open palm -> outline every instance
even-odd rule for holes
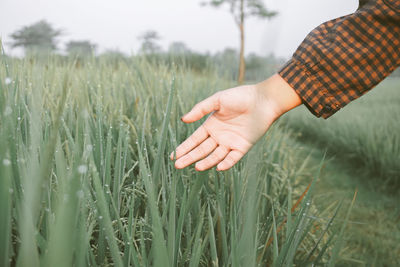
[[[176,158],[175,167],[179,169],[184,168],[196,162],[196,170],[202,171],[217,165],[217,170],[226,170],[230,168],[239,161],[268,129],[275,119],[276,115],[273,111],[273,105],[261,94],[259,94],[255,86],[242,86],[219,92],[206,99],[194,106],[192,110],[183,117],[182,121],[186,123],[190,123],[198,120],[210,113],[212,113],[202,125],[188,138],[180,145],[176,149]],[[172,160],[174,153],[171,153]]]

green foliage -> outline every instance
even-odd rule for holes
[[[346,217],[346,208],[352,205],[352,197],[357,188],[357,198],[351,211],[351,215],[344,232],[341,242],[343,246],[335,266],[400,266],[400,246],[398,241],[400,237],[400,227],[398,223],[400,196],[395,191],[392,195],[386,190],[382,190],[383,181],[379,179],[374,179],[362,167],[356,166],[346,157],[333,153],[328,149],[324,167],[316,187],[313,201],[320,212],[319,216],[323,217],[325,208],[340,200],[343,208],[338,213],[336,222]],[[326,149],[323,145],[317,143],[315,138],[308,141],[301,139],[301,143],[304,150],[303,158],[309,155],[306,151],[313,149],[308,166],[314,166],[318,164]]]
[[[168,52],[169,53],[175,55],[179,54],[177,55],[187,54],[191,53],[191,51],[184,42],[173,42],[169,45]]]
[[[148,30],[140,35],[138,38],[142,43],[141,45],[140,52],[144,54],[155,54],[160,52],[161,48],[157,43],[161,38],[157,32],[153,30]]]
[[[239,54],[237,50],[230,48],[223,50],[212,55],[208,54],[201,54],[190,50],[182,44],[178,43],[176,47],[171,49],[166,53],[164,52],[151,54],[147,54],[144,58],[155,65],[162,64],[175,65],[190,69],[199,73],[207,73],[211,68],[221,76],[231,80],[235,80],[238,74],[238,70],[237,66],[239,58]],[[246,59],[247,64],[246,81],[253,82],[261,81],[277,72],[284,62],[283,58],[277,58],[272,55],[266,56],[261,56],[254,54],[250,54]]]
[[[304,108],[288,114],[287,118],[290,125],[301,132],[301,137],[307,140],[311,140],[329,148],[329,150],[352,164],[353,167],[358,170],[360,174],[365,173],[371,176],[375,176],[380,182],[380,187],[393,190],[398,190],[400,183],[400,166],[399,162],[400,148],[400,124],[398,123],[400,119],[400,97],[398,93],[399,82],[397,78],[389,78],[366,95],[351,103],[332,117],[327,120],[318,119],[313,116]]]
[[[276,73],[285,62],[285,59],[280,58],[276,58],[273,54],[266,56],[261,56],[251,53],[246,58],[246,81],[261,81],[268,77],[269,77]]]
[[[66,45],[66,50],[69,56],[74,57],[85,57],[93,55],[96,49],[96,45],[91,43],[90,41],[85,40],[83,41],[69,41]]]
[[[56,49],[56,38],[60,36],[62,32],[61,30],[54,29],[52,25],[44,20],[40,21],[28,26],[25,26],[10,35],[13,40],[11,44],[13,48],[14,47],[21,47],[25,49],[25,51],[37,52],[48,52],[52,51]]]
[[[168,157],[169,152],[193,131],[198,123],[182,127],[179,117],[196,102],[217,89],[231,87],[231,82],[218,78],[218,74],[199,75],[186,69],[160,64],[156,67],[141,58],[131,58],[111,64],[106,60],[93,58],[79,67],[58,57],[52,57],[46,62],[2,58],[0,73],[0,210],[0,258],[2,266],[130,266],[241,266],[246,265],[257,266],[306,263],[323,264],[329,261],[332,241],[327,245],[326,240],[335,240],[335,227],[330,227],[332,212],[317,220],[317,211],[312,203],[312,190],[303,194],[305,186],[293,182],[303,174],[305,162],[297,156],[298,150],[290,141],[291,132],[276,125],[237,167],[224,173],[213,170],[199,173],[192,168],[177,171]],[[307,184],[319,177],[317,172],[313,177],[306,176]],[[294,210],[292,200],[302,199]],[[274,246],[269,246],[268,241],[273,237]],[[285,231],[280,231],[280,225],[285,225]]]
[[[238,67],[237,67],[239,63],[239,54],[237,50],[231,48],[227,48],[220,52],[217,52],[213,57],[213,61],[215,65],[217,70],[223,77],[227,77],[232,80],[235,80],[238,75]]]

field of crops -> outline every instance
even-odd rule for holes
[[[364,96],[351,103],[332,117],[327,120],[318,119],[313,116],[303,107],[287,115],[288,122],[293,128],[301,134],[303,139],[318,143],[323,147],[327,147],[329,151],[346,160],[356,168],[360,170],[365,170],[364,175],[374,176],[377,180],[381,181],[380,186],[383,188],[390,188],[396,192],[400,187],[400,96],[399,92],[400,88],[400,80],[397,78],[388,78],[376,88],[369,92]]]
[[[176,170],[167,155],[199,125],[185,126],[179,119],[194,103],[213,92],[233,85],[212,72],[198,73],[172,66],[150,64],[145,60],[136,57],[125,61],[111,61],[104,59],[93,59],[79,63],[59,57],[44,59],[12,59],[3,55],[1,59],[0,78],[0,266],[94,266],[101,265],[130,266],[288,266],[313,263],[333,266],[340,256],[345,226],[351,205],[342,205],[343,216],[339,222],[335,220],[340,204],[331,205],[322,210],[317,210],[312,200],[312,192],[322,164],[311,174],[306,169],[307,159],[300,156],[289,129],[276,124],[239,165],[227,172],[197,172],[192,168]]]
[[[376,88],[359,99],[351,103],[328,120],[316,119],[305,107],[301,107],[287,114],[284,120],[290,127],[303,147],[313,150],[314,163],[309,166],[317,163],[323,152],[327,150],[326,163],[324,170],[320,177],[320,182],[316,188],[314,202],[324,206],[341,198],[345,199],[344,203],[350,203],[349,198],[357,187],[358,191],[357,200],[352,210],[351,221],[346,230],[347,235],[342,253],[342,259],[347,258],[346,263],[352,266],[399,266],[400,262],[400,223],[400,197],[399,193],[400,179],[400,97],[399,93],[400,82],[398,78],[389,77]]]

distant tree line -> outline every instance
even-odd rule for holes
[[[220,74],[233,80],[240,76],[240,70],[241,52],[231,48],[227,48],[214,54],[206,53],[201,53],[191,50],[184,42],[175,42],[171,43],[165,52],[159,44],[161,37],[156,31],[148,30],[137,37],[141,45],[136,57],[146,57],[150,62],[159,63],[182,65],[195,71],[200,72],[213,68]],[[31,25],[23,27],[10,35],[12,40],[11,47],[19,47],[23,48],[27,57],[31,54],[40,55],[47,55],[58,51],[58,39],[63,33],[61,29],[56,29],[48,22],[42,20]],[[71,40],[65,44],[66,57],[71,57],[77,60],[82,64],[85,58],[92,57],[100,57],[115,62],[125,60],[129,57],[120,51],[112,50],[108,50],[96,56],[96,51],[97,45],[87,40]],[[261,56],[254,54],[250,54],[245,58],[247,69],[244,78],[249,81],[260,80],[275,72],[283,64],[284,60],[276,58],[272,55],[268,56]]]
[[[182,65],[195,71],[200,72],[213,68],[220,74],[233,80],[240,78],[242,74],[244,80],[251,81],[260,80],[276,72],[285,61],[284,59],[277,58],[273,55],[265,56],[261,56],[254,54],[249,54],[246,58],[241,52],[231,48],[227,48],[214,54],[204,53],[199,53],[188,48],[186,44],[182,42],[172,42],[165,52],[158,43],[162,37],[156,31],[148,30],[137,37],[141,44],[138,54],[135,56],[145,57],[152,62],[157,63],[162,62],[168,64],[173,64]],[[10,35],[12,40],[11,47],[20,47],[24,49],[26,55],[35,54],[35,56],[40,55],[46,55],[50,53],[58,51],[57,43],[59,38],[63,33],[61,29],[56,29],[48,22],[42,20],[31,25],[22,27]],[[84,59],[89,57],[96,56],[96,44],[86,40],[72,40],[65,44],[65,51],[68,57],[74,58],[81,64]],[[117,50],[107,50],[97,56],[113,62],[117,62],[129,58],[125,54]],[[241,74],[242,69],[239,66],[241,61],[246,62],[246,72]],[[400,69],[396,69],[390,77],[400,77]],[[212,5],[220,6],[225,1],[212,1]],[[274,14],[267,11],[263,11],[267,17]]]
[[[12,40],[11,45],[12,48],[20,47],[24,49],[25,55],[34,54],[45,55],[57,50],[57,46],[58,38],[63,34],[62,30],[54,28],[51,24],[44,20],[42,20],[31,25],[25,26],[11,34],[10,36]],[[96,45],[87,40],[80,40],[78,41],[71,41],[66,44],[66,51],[69,55],[77,57],[87,56],[93,54],[96,48]]]

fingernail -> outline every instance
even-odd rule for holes
[[[175,162],[175,168],[180,169],[184,168],[183,167],[180,162]]]
[[[221,165],[223,164],[221,164],[217,165],[217,169],[216,167],[217,171],[222,171],[222,166]]]
[[[195,170],[198,171],[203,171],[196,163],[195,168]]]

